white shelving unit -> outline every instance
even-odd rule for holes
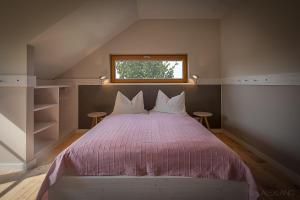
[[[34,110],[33,108],[34,116],[34,129],[33,134],[34,142],[34,156],[37,157],[41,154],[48,151],[55,143],[59,138],[59,88],[63,86],[49,85],[45,85],[41,86],[36,86],[34,90]]]
[[[38,159],[44,156],[50,152],[54,146],[58,144],[61,140],[77,128],[76,117],[77,117],[74,113],[76,112],[75,103],[77,102],[75,98],[77,93],[74,80],[44,80],[38,79],[34,73],[35,69],[35,62],[34,47],[30,45],[27,45],[27,63],[28,75],[0,75],[0,86],[11,87],[26,87],[26,137],[23,137],[22,141],[19,141],[26,149],[24,160],[24,168],[30,168],[36,165]]]
[[[73,109],[73,105],[70,103],[72,99],[73,89],[71,85],[52,85],[56,82],[52,82],[54,83],[51,85],[37,85],[31,88],[30,95],[32,95],[29,100],[31,113],[28,113],[29,116],[28,125],[30,132],[28,139],[28,145],[27,149],[28,153],[28,157],[27,166],[33,166],[37,159],[43,156],[49,152],[61,139],[71,133],[74,129],[68,122],[69,114],[71,109]]]

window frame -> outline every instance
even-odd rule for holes
[[[110,55],[110,65],[111,71],[110,69],[111,81],[113,83],[187,83],[187,69],[187,54],[182,54],[162,55],[153,55],[149,54],[135,55],[117,55],[114,54]],[[182,65],[182,78],[180,79],[118,79],[116,78],[116,74],[115,61],[117,61],[118,60],[178,60],[183,62]]]

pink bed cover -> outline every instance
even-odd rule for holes
[[[62,175],[89,176],[185,176],[212,179],[242,181],[246,181],[249,186],[249,199],[253,200],[258,198],[258,194],[255,182],[251,173],[240,157],[199,123],[188,115],[181,115],[153,112],[147,114],[134,114],[112,115],[109,116],[74,143],[58,155],[52,164],[43,182],[37,197],[38,200],[43,199],[47,199],[48,190]]]

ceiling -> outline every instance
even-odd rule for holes
[[[30,43],[35,49],[35,73],[39,79],[53,79],[66,71],[76,64],[85,57],[106,43],[140,19],[221,19],[228,11],[232,5],[240,0],[88,0],[79,8],[66,16],[37,37],[33,39]]]
[[[204,19],[219,19],[223,17],[230,8],[235,3],[240,0],[137,0],[138,16],[142,19]]]
[[[35,73],[38,78],[47,79],[51,79],[56,77],[67,70],[95,50],[110,40],[119,33],[138,20],[135,0],[99,0],[101,1],[91,0],[93,1],[88,1],[78,9],[65,17],[57,23],[50,27],[44,32],[32,40],[30,44],[34,46],[35,68]]]

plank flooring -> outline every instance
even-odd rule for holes
[[[218,133],[215,135],[237,153],[238,153],[251,170],[255,178],[261,195],[259,199],[264,200],[300,200],[300,187],[287,178],[284,174],[273,167],[268,163],[256,155],[249,151],[241,145],[225,135],[226,134]],[[37,167],[26,172],[7,171],[0,171],[0,200],[31,200],[35,199],[36,195],[50,165],[55,156],[80,137],[84,133],[76,132],[73,133],[60,144],[53,149],[49,154],[39,161]]]

